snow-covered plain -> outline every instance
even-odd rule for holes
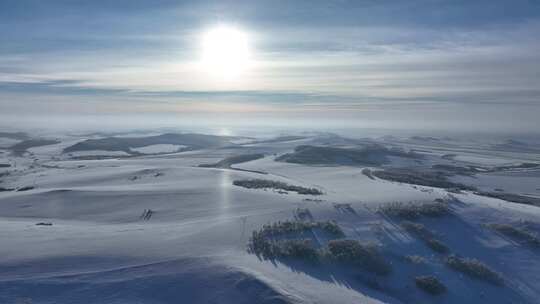
[[[525,225],[535,233],[540,231],[540,207],[513,203],[477,195],[469,191],[456,194],[443,189],[388,181],[369,177],[362,173],[365,166],[305,165],[274,161],[275,156],[290,152],[298,145],[344,143],[345,139],[314,136],[299,140],[230,142],[237,145],[183,152],[159,149],[139,152],[160,154],[124,158],[122,153],[107,155],[116,158],[75,160],[61,153],[64,148],[85,138],[65,137],[60,144],[33,148],[22,156],[15,156],[2,149],[0,163],[14,164],[8,168],[0,168],[0,187],[10,189],[34,187],[26,191],[1,191],[0,197],[0,303],[536,303],[540,297],[540,273],[539,250],[511,240],[485,227],[489,223]],[[335,220],[348,238],[377,244],[394,269],[389,276],[373,275],[355,267],[329,264],[313,264],[295,260],[263,260],[246,250],[251,233],[268,223],[293,219],[296,208],[308,208],[315,220]],[[452,215],[440,218],[423,218],[418,221],[433,230],[455,254],[480,260],[505,277],[503,287],[465,276],[442,264],[443,255],[434,252],[401,228],[398,222],[377,212],[380,206],[393,202],[431,202],[437,199],[449,199]],[[539,154],[489,150],[485,147],[464,149],[462,143],[411,140],[402,139],[383,143],[426,151],[419,163],[392,157],[389,166],[430,166],[436,163],[462,165],[496,156],[496,164],[540,161]],[[462,181],[472,179],[482,186],[495,188],[504,186],[505,191],[538,195],[540,184],[538,168],[519,173],[503,172],[505,178],[487,177],[455,177]],[[325,194],[318,196],[237,187],[232,184],[233,180],[261,178],[320,189]],[[254,153],[267,153],[265,158],[234,165],[234,169],[197,167],[201,164],[217,162],[227,156]],[[437,297],[415,287],[414,278],[420,275],[435,275],[447,286],[447,292]],[[407,255],[423,256],[424,263],[412,264],[405,261]],[[349,203],[356,213],[348,213],[335,206]],[[440,156],[450,153],[460,155],[449,159]],[[100,155],[88,150],[84,156]],[[353,146],[361,142],[352,140],[348,144]],[[329,240],[321,238],[319,242],[323,245]],[[483,161],[478,166],[492,163]]]

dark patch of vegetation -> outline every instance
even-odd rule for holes
[[[540,198],[526,196],[515,194],[503,192],[492,192],[478,191],[480,192],[475,192],[475,194],[499,199],[507,201],[516,203],[529,205],[540,206]]]
[[[29,139],[29,137],[26,133],[20,132],[0,132],[0,137],[5,138],[7,138],[19,140],[24,140]]]
[[[34,189],[34,187],[32,186],[26,186],[18,188],[17,189],[16,191],[20,192],[22,191],[26,191]]]
[[[423,224],[415,223],[409,221],[405,221],[400,224],[405,230],[414,235],[420,239],[429,247],[436,252],[444,254],[450,251],[448,247],[444,243],[437,239],[435,237],[434,233],[425,227]]]
[[[433,237],[433,233],[422,224],[418,223],[414,223],[409,221],[405,221],[401,223],[401,225],[404,229],[410,233],[411,233],[420,238],[424,238],[428,239]]]
[[[282,240],[274,243],[277,248],[277,252],[279,256],[284,257],[298,258],[302,259],[306,259],[310,261],[314,261],[318,260],[318,253],[316,249],[311,245],[311,240],[307,239],[303,239],[299,240]]]
[[[282,155],[276,158],[276,161],[280,161],[292,163],[319,165],[373,165],[378,166],[389,162],[388,156],[418,159],[422,156],[413,152],[406,152],[400,149],[389,149],[384,146],[376,144],[372,144],[361,148],[345,148],[318,146],[303,145],[296,147],[294,152]]]
[[[121,158],[128,157],[130,156],[114,155],[91,155],[77,156],[73,156],[70,154],[69,153],[70,159],[75,160],[99,160],[112,159],[116,159]]]
[[[34,225],[38,226],[50,226],[54,225],[50,222],[39,222]]]
[[[433,250],[439,253],[444,254],[445,254],[451,251],[449,249],[442,241],[435,239],[426,239],[428,240],[424,240],[426,244],[427,245]]]
[[[367,271],[382,275],[387,275],[392,271],[391,267],[380,253],[376,246],[369,244],[362,244],[356,240],[333,240],[328,243],[327,256],[333,260],[349,264],[357,265]]]
[[[250,161],[262,158],[264,157],[264,154],[258,153],[256,154],[247,154],[228,157],[216,163],[212,164],[202,164],[198,166],[200,167],[213,168],[230,168],[232,165]]]
[[[416,219],[422,216],[431,217],[441,217],[450,214],[450,210],[446,202],[438,202],[416,203],[411,202],[409,203],[396,202],[383,205],[379,208],[378,212],[382,213],[388,216],[403,218],[408,219]]]
[[[303,198],[303,201],[312,202],[319,203],[325,201],[320,199],[305,198],[304,200]]]
[[[163,135],[140,137],[109,137],[98,139],[89,139],[75,144],[64,149],[64,153],[80,151],[92,151],[96,150],[111,151],[123,151],[132,154],[138,154],[130,150],[130,148],[144,147],[149,145],[162,144],[184,145],[190,147],[183,150],[217,147],[223,146],[229,144],[228,138],[219,136],[196,134],[180,134],[168,133]]]
[[[318,228],[319,228],[336,237],[344,237],[345,235],[342,229],[338,226],[336,222],[332,221],[326,221],[324,222],[318,222]]]
[[[318,260],[321,254],[312,245],[309,239],[302,238],[302,235],[307,232],[311,232],[312,229],[320,229],[337,238],[343,237],[344,234],[340,227],[333,221],[321,222],[287,221],[281,221],[265,225],[259,230],[253,231],[248,246],[249,251],[265,259],[271,259],[283,257],[287,257],[305,259],[312,261]],[[301,237],[301,239],[282,239],[285,237],[291,237],[292,234]]]
[[[432,276],[418,276],[416,277],[415,278],[415,282],[416,286],[424,291],[433,295],[438,295],[446,292],[446,288],[436,277]]]
[[[262,257],[264,259],[272,259],[278,256],[274,247],[274,242],[264,234],[258,231],[253,231],[253,232],[248,244],[248,251]]]
[[[363,168],[365,169],[362,169],[361,173],[362,171],[362,175],[363,174],[372,180],[376,180],[375,179],[372,174],[371,170],[367,168]]]
[[[507,224],[488,224],[486,226],[520,243],[533,246],[540,246],[540,239],[534,234],[524,229],[520,228]]]
[[[476,190],[475,187],[466,185],[459,183],[452,182],[447,179],[451,174],[444,172],[427,170],[423,171],[411,169],[393,168],[384,170],[372,171],[372,175],[382,179],[396,182],[412,184],[441,188],[450,188],[464,190]]]
[[[154,211],[150,209],[144,209],[142,213],[139,218],[140,220],[144,220],[146,221],[150,220],[150,219],[155,212],[156,211]]]
[[[472,166],[460,166],[445,164],[436,164],[432,166],[432,169],[439,171],[447,172],[451,174],[465,175],[469,176],[473,175],[477,173],[482,173],[503,171],[519,169],[526,169],[535,168],[540,166],[540,164],[534,163],[529,163],[525,162],[527,163],[522,163],[517,165],[513,165],[497,166],[491,168],[481,167],[480,168]]]
[[[318,251],[313,247],[310,239],[288,240],[275,240],[267,238],[259,234],[254,232],[249,244],[249,251],[265,259],[286,258],[293,258],[310,261],[317,261],[319,257]]]
[[[20,142],[14,145],[9,148],[15,155],[21,155],[25,153],[27,149],[34,147],[56,144],[61,142],[57,140],[43,139],[29,139]]]
[[[339,211],[344,213],[357,214],[355,210],[350,204],[346,203],[336,203],[332,205],[334,206],[334,208]]]
[[[505,171],[519,169],[527,169],[536,168],[540,166],[540,164],[534,163],[528,163],[526,162],[521,164],[513,165],[497,166],[489,168],[489,167],[462,166],[451,165],[447,164],[436,164],[432,166],[432,169],[438,171],[446,172],[453,175],[454,174],[470,176],[479,173],[485,173],[492,172]]]
[[[469,276],[473,278],[483,280],[496,285],[503,285],[504,281],[501,275],[490,268],[485,264],[478,260],[469,258],[465,258],[459,257],[455,255],[451,255],[444,260],[445,264],[449,267],[453,269]]]
[[[299,233],[311,230],[311,229],[318,228],[336,237],[343,237],[344,233],[336,222],[332,221],[316,222],[292,221],[279,221],[274,223],[265,225],[257,233],[265,237],[275,237],[291,233]]]
[[[469,166],[459,166],[443,164],[436,164],[432,166],[432,169],[440,171],[446,171],[452,173],[452,174],[465,175],[469,176],[479,172],[475,167]]]
[[[308,188],[300,186],[291,185],[283,182],[269,180],[259,179],[252,179],[250,180],[237,180],[233,181],[233,185],[244,187],[250,189],[272,189],[288,191],[297,192],[298,194],[309,195],[322,195],[323,193],[319,190],[315,188]]]

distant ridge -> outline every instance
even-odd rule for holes
[[[110,151],[123,151],[129,153],[134,153],[129,149],[159,144],[170,144],[188,146],[183,150],[190,150],[223,146],[231,144],[228,137],[188,133],[184,134],[167,133],[161,135],[141,137],[109,137],[98,139],[89,139],[75,144],[64,149],[63,152],[65,153],[81,151],[91,151],[95,150]]]
[[[421,155],[412,152],[408,152],[398,149],[389,149],[381,145],[373,145],[356,148],[343,148],[319,146],[304,145],[296,147],[294,152],[282,155],[275,160],[292,163],[305,164],[332,165],[382,165],[390,162],[387,156],[393,156],[407,158],[421,158]]]

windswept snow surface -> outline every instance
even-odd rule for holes
[[[315,145],[331,142],[326,135],[323,139],[314,136],[296,141],[260,141],[231,149],[216,148],[187,152],[115,159],[74,160],[62,158],[62,148],[84,139],[67,138],[60,145],[30,149],[31,155],[17,156],[6,153],[0,154],[0,163],[16,164],[0,170],[0,187],[13,189],[31,185],[30,191],[0,191],[0,303],[431,303],[536,303],[540,295],[540,249],[516,242],[489,229],[483,224],[502,223],[525,227],[534,233],[540,232],[540,208],[476,195],[471,192],[451,193],[444,189],[391,182],[366,176],[358,166],[311,166],[275,161],[274,156],[292,152],[296,146],[308,142]],[[335,220],[346,234],[346,238],[377,244],[393,270],[388,276],[372,275],[353,265],[314,264],[299,260],[262,260],[246,250],[251,233],[268,223],[293,219],[296,208],[308,208],[315,220]],[[449,268],[442,261],[446,256],[435,252],[400,227],[401,220],[377,213],[380,206],[392,202],[432,202],[436,199],[448,199],[451,214],[438,218],[421,218],[417,220],[435,233],[455,254],[480,260],[503,276],[505,286],[498,286],[466,276]],[[257,178],[285,182],[289,184],[320,189],[325,195],[315,196],[233,186],[233,180]],[[482,155],[480,150],[462,152],[460,144],[431,142],[422,143],[425,157],[417,166],[429,166],[435,162],[460,162],[440,158],[441,154]],[[227,156],[265,152],[267,157],[235,165],[237,169],[197,167],[199,164],[219,162]],[[526,188],[521,188],[519,180],[523,174],[508,174],[504,179],[492,178],[497,186],[503,182],[506,191],[529,192],[535,180],[540,188],[538,176],[527,171]],[[414,276],[435,275],[447,288],[445,295],[433,296],[415,287]],[[506,154],[490,150],[484,157],[497,153],[511,163],[522,160],[534,161],[540,159],[536,154]],[[406,255],[423,256],[424,263],[414,264],[405,260]],[[419,143],[396,140],[390,144],[408,148]],[[344,211],[335,204],[349,204],[354,213]],[[314,236],[321,247],[329,241],[323,236]],[[491,178],[482,178],[478,184],[491,183]],[[360,142],[350,141],[353,146]]]

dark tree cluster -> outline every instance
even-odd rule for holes
[[[502,285],[504,281],[500,274],[491,269],[490,267],[478,260],[469,258],[465,258],[459,257],[455,255],[451,255],[445,259],[445,264],[449,267],[453,269],[469,276],[473,278],[484,280],[493,284],[498,285]]]
[[[405,221],[400,224],[405,230],[422,240],[425,244],[433,250],[439,253],[448,253],[450,250],[444,243],[437,239],[435,237],[434,233],[425,227],[423,224],[415,223],[409,221]]]
[[[386,261],[379,251],[376,246],[368,244],[363,244],[356,240],[347,240],[329,240],[327,253],[330,258],[337,261],[356,265],[366,270],[377,274],[384,275],[391,273],[391,266]]]
[[[323,193],[319,190],[315,188],[308,188],[300,186],[292,185],[283,182],[277,181],[268,180],[260,179],[252,179],[248,180],[237,180],[233,181],[233,185],[239,186],[250,189],[273,189],[286,191],[297,192],[298,194],[309,195],[322,195]]]
[[[382,206],[378,209],[379,212],[388,216],[403,218],[408,219],[417,219],[423,216],[428,217],[441,217],[450,214],[450,209],[447,203],[439,201],[434,202],[414,203],[413,202],[407,203],[397,202],[386,204]]]
[[[436,277],[432,276],[419,276],[415,278],[415,283],[417,287],[429,293],[434,295],[438,295],[443,293],[447,290],[446,288]]]

